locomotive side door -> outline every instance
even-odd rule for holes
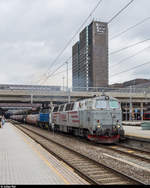
[[[80,123],[80,128],[83,128],[84,122],[84,111],[79,110],[81,111],[79,111]]]
[[[88,109],[87,114],[87,126],[90,127],[91,121],[91,117],[92,119],[91,114],[91,113]]]
[[[80,128],[82,129],[84,126],[85,118],[85,114],[84,116],[85,112],[84,114],[85,110],[85,101],[80,101],[79,104],[79,108],[80,122]]]
[[[93,115],[92,111],[93,113],[93,100],[88,100],[87,103],[87,112],[86,116],[87,116],[86,120],[87,122],[87,126],[88,128],[92,128]]]
[[[84,128],[87,129],[88,127],[88,123],[87,118],[88,114],[87,105],[87,101],[82,101],[81,103],[80,112],[79,110],[80,116],[80,128]],[[90,112],[89,115],[90,117]]]

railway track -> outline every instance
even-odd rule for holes
[[[53,140],[42,135],[38,132],[33,129],[33,127],[28,127],[28,128],[22,125],[22,126],[15,124],[15,126],[26,134],[42,146],[49,152],[53,154],[55,156],[66,163],[85,179],[92,184],[105,185],[122,185],[120,184],[126,185],[141,184],[143,183],[136,179],[133,179],[124,174],[122,174],[111,168],[109,168],[95,161],[72,149],[58,143]]]
[[[150,163],[150,152],[146,152],[135,149],[132,148],[119,145],[115,145],[117,146],[108,146],[107,148],[111,150],[119,153],[122,154],[126,155],[135,159]]]
[[[99,144],[86,140],[85,140],[78,138],[81,142],[88,143],[90,145],[99,147],[104,149],[113,151],[114,152],[122,154],[126,156],[128,156],[136,160],[136,159],[142,161],[150,163],[150,152],[146,151],[141,151],[140,149],[132,148],[134,147],[125,146],[121,144],[110,145],[106,145],[98,143]],[[137,163],[138,165],[138,162]]]
[[[117,153],[122,154],[126,156],[128,156],[134,159],[135,161],[136,159],[142,161],[150,163],[150,152],[146,151],[141,151],[140,149],[132,148],[134,147],[125,146],[121,144],[110,145],[106,145],[98,143],[98,144],[78,137],[75,137],[75,139],[77,139],[84,143],[86,143],[90,145],[95,146],[108,150],[110,150]],[[67,137],[71,138],[74,136],[67,135]],[[62,135],[63,135],[63,133],[59,133]],[[137,163],[138,165],[139,161]]]
[[[117,153],[122,154],[126,156],[128,156],[134,159],[134,162],[138,164],[140,160],[141,161],[142,161],[150,163],[150,152],[146,151],[142,151],[139,149],[138,149],[120,144],[111,145],[111,146],[98,143],[99,144],[90,141],[88,140],[82,139],[84,138],[75,137],[75,139],[77,139],[81,141],[82,142],[87,143],[94,146],[100,147],[107,150],[110,150]],[[65,135],[65,137],[74,138],[71,134],[71,136],[69,135]],[[64,134],[62,133],[58,133],[56,134],[60,134],[64,136]],[[137,159],[137,163],[136,161]]]

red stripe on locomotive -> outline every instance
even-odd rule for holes
[[[79,123],[81,121],[77,120],[72,120],[73,123]]]
[[[79,112],[75,111],[73,112],[68,112],[71,114],[77,114]]]
[[[79,118],[79,116],[70,116],[73,118]]]

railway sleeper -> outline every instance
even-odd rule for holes
[[[85,169],[88,170],[86,169],[90,170],[97,169],[98,171],[99,168],[95,166],[88,164],[90,165],[86,164],[88,165],[82,164],[82,166],[78,164],[78,166],[80,166]]]
[[[117,185],[115,184],[120,185],[131,185],[133,184],[129,182],[128,184],[126,181],[118,181],[120,182],[115,183],[117,182],[113,182],[105,183],[105,185]]]
[[[84,164],[72,163],[70,164],[77,166],[79,168],[88,170],[92,168],[93,169],[98,169],[96,167],[90,166],[84,166]]]
[[[106,171],[96,166],[91,166],[93,167],[84,167],[84,168],[86,172],[88,168],[88,172],[95,170],[95,171],[103,173],[103,172],[107,172]]]
[[[100,167],[92,164],[82,164],[82,168],[83,167],[86,169],[90,169],[88,168],[92,169],[90,168],[102,169]]]
[[[87,172],[93,171],[97,171],[99,169],[96,167],[89,167],[85,168],[85,167],[78,164],[75,164],[76,167],[83,170],[83,171],[89,173]]]
[[[105,170],[99,168],[99,167],[95,165],[91,166],[90,165],[88,166],[84,167],[86,166],[81,166],[85,168],[84,169],[87,171],[88,168],[90,172],[91,171],[94,169],[95,169],[99,171],[103,171],[102,172]]]
[[[90,172],[90,171],[86,173],[92,175],[99,177],[106,177],[106,176],[110,177],[110,175],[113,176],[111,175],[113,174],[109,174],[103,171],[96,171]]]
[[[122,181],[122,179],[117,177],[108,177],[110,178],[107,177],[105,178],[96,178],[97,181],[103,183],[103,184],[113,182],[117,183],[118,182]],[[93,176],[93,178],[94,178],[94,177]]]
[[[101,173],[93,173],[91,174],[95,176],[93,177],[100,178],[106,178],[112,176],[112,174],[105,173],[101,172],[103,173],[99,172]]]
[[[79,166],[84,165],[84,162],[86,161],[82,160],[83,161],[79,160],[68,160],[68,159],[66,160],[73,164],[78,164]]]
[[[85,172],[88,174],[95,174],[104,173],[104,171],[102,171],[96,168],[91,168],[93,169],[85,169],[87,170],[83,169],[84,173]]]

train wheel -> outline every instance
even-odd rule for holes
[[[84,130],[83,132],[83,136],[87,139],[88,139],[89,131],[88,130]]]

